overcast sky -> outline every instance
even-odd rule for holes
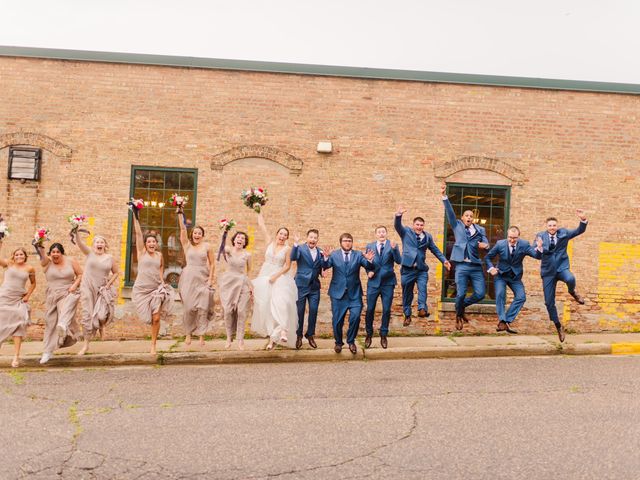
[[[631,83],[640,84],[640,0],[331,0],[0,0],[0,45],[59,48],[317,64],[401,69]]]

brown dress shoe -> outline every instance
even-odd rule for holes
[[[315,349],[317,348],[317,345],[315,341],[313,336],[310,336],[306,337],[310,346]]]
[[[456,318],[456,329],[458,330],[462,330],[463,328],[463,317],[459,315],[457,315]]]
[[[569,292],[570,294],[579,304],[584,305],[585,303],[585,302],[584,298],[575,292]]]
[[[469,320],[465,313],[462,314],[462,319],[464,323],[469,323]]]
[[[558,334],[559,340],[562,344],[565,340],[565,333],[563,328],[562,325],[558,324],[557,323],[556,327]]]
[[[507,323],[506,322],[501,320],[502,321],[499,321],[497,326],[496,331],[500,332],[503,331],[507,331],[508,327]]]
[[[418,316],[424,318],[429,317],[430,314],[424,309],[420,309],[418,312]]]
[[[302,336],[298,335],[296,340],[296,344],[295,345],[296,349],[300,349],[302,346]]]
[[[365,348],[370,348],[372,341],[372,337],[369,335],[367,335],[365,339],[365,345],[364,343]]]
[[[411,323],[411,316],[409,315],[404,315],[403,327],[404,326],[409,326]]]
[[[385,336],[381,336],[380,341],[381,346],[384,350],[385,349],[388,347],[387,337]]]
[[[349,344],[349,349],[351,353],[355,355],[357,352],[357,348],[355,344],[353,343],[351,344]]]
[[[341,353],[342,349],[342,346],[338,344],[337,343],[334,347],[335,354],[336,353]]]

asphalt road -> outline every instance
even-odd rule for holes
[[[50,370],[0,373],[0,478],[131,479],[295,479],[352,478],[453,479],[638,478],[640,465],[640,357],[607,357],[599,356],[320,363]]]

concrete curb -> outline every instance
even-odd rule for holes
[[[384,349],[376,348],[365,350],[360,348],[355,356],[345,349],[339,355],[329,349],[309,350],[242,351],[184,352],[162,352],[156,355],[145,353],[94,354],[82,356],[72,355],[56,355],[45,365],[39,365],[39,356],[33,355],[22,358],[20,367],[29,368],[53,368],[131,366],[142,365],[198,365],[268,363],[347,361],[407,359],[503,357],[510,356],[590,355],[631,354],[640,353],[640,344],[624,344],[622,348],[616,347],[620,344],[597,343],[560,345],[550,343],[530,345],[458,346],[402,347]],[[0,357],[0,369],[10,369],[11,357]]]

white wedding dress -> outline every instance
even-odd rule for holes
[[[280,342],[282,336],[286,336],[288,347],[295,348],[297,323],[297,287],[293,278],[289,272],[280,276],[272,285],[268,279],[283,268],[289,249],[282,247],[278,253],[274,255],[274,244],[270,243],[265,253],[265,259],[257,278],[252,281],[254,289],[254,302],[251,329],[255,332],[264,336],[268,336],[276,343]]]

